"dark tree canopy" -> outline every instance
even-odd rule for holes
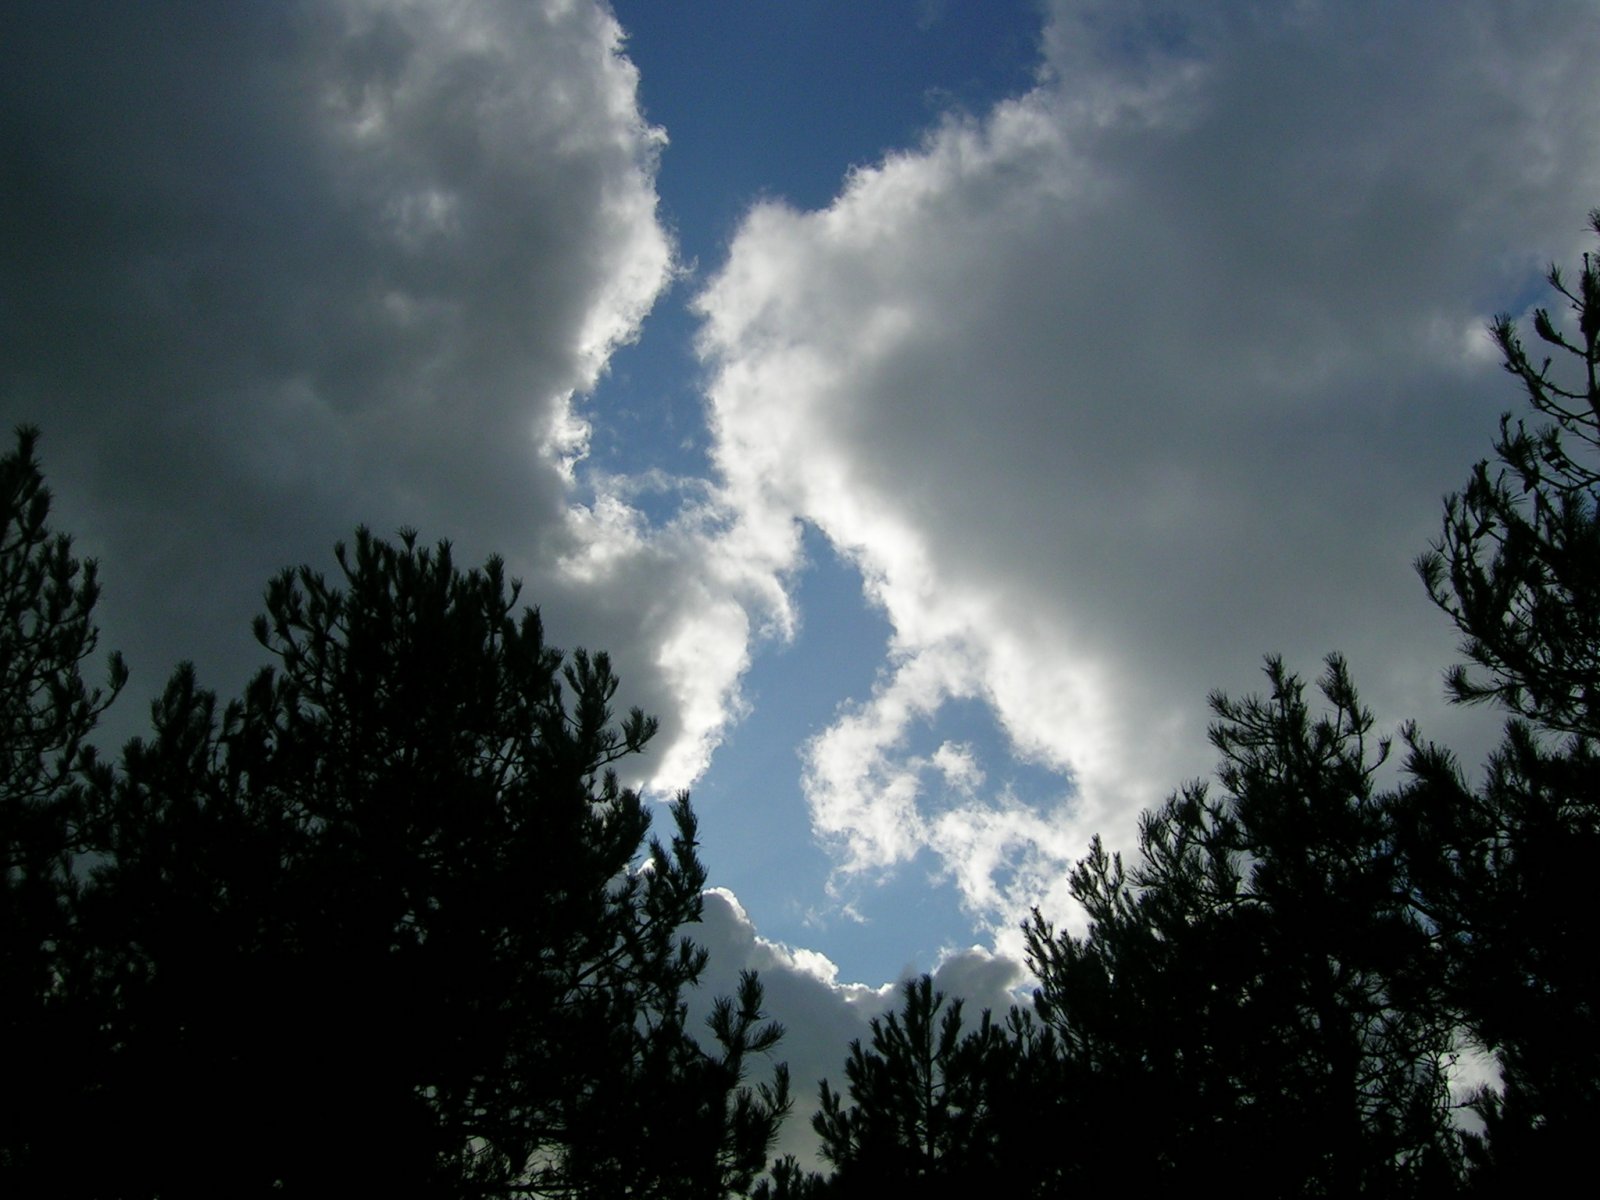
[[[844,1068],[848,1102],[824,1080],[813,1126],[821,1139],[823,1156],[835,1169],[831,1179],[804,1181],[791,1169],[775,1178],[775,1195],[877,1197],[913,1187],[919,1196],[952,1197],[992,1191],[1019,1196],[1038,1194],[1040,1186],[1050,1180],[1056,1155],[1048,1139],[1054,1084],[1051,1035],[1016,1007],[1004,1023],[984,1011],[974,1027],[963,1027],[963,1003],[935,990],[928,975],[904,983],[900,1010],[870,1021],[870,1045],[852,1042]]]
[[[1498,317],[1492,328],[1507,371],[1517,379],[1537,423],[1503,416],[1494,465],[1479,463],[1464,492],[1448,500],[1442,538],[1417,564],[1431,595],[1457,626],[1468,663],[1449,674],[1450,692],[1461,702],[1493,701],[1513,716],[1478,788],[1468,785],[1448,751],[1413,738],[1407,824],[1400,839],[1423,906],[1446,946],[1451,1000],[1475,1038],[1499,1063],[1503,1086],[1478,1097],[1485,1133],[1469,1142],[1476,1182],[1485,1189],[1555,1187],[1588,1166],[1588,1140],[1600,1113],[1600,916],[1590,878],[1600,855],[1600,372],[1600,263],[1586,254],[1574,286],[1553,266],[1547,279],[1565,302],[1566,314],[1535,310],[1533,332],[1552,354],[1535,362],[1510,317]],[[1589,222],[1600,235],[1600,209]]]
[[[1498,1065],[1501,1086],[1482,1090],[1473,1104],[1485,1127],[1466,1141],[1474,1185],[1485,1193],[1527,1189],[1532,1194],[1559,1193],[1590,1162],[1590,1137],[1600,1114],[1600,925],[1592,876],[1600,855],[1600,760],[1587,740],[1554,748],[1518,721],[1491,757],[1480,786],[1469,786],[1448,751],[1432,745],[1414,745],[1396,844],[1442,953],[1446,1007]]]
[[[64,1085],[22,1097],[35,1115],[0,1132],[0,1179],[21,1193],[180,1197],[223,1194],[632,1195],[715,1197],[746,1192],[788,1107],[786,1073],[755,1089],[744,1084],[745,1069],[779,1040],[753,975],[714,1009],[705,1052],[686,1024],[686,995],[706,961],[681,928],[699,918],[704,879],[688,797],[673,804],[674,836],[648,844],[649,811],[611,766],[644,746],[656,725],[637,710],[614,722],[616,680],[605,655],[554,651],[497,560],[460,572],[447,545],[388,544],[361,530],[332,583],[306,567],[274,579],[255,633],[278,661],[224,706],[183,666],[153,708],[153,734],[130,743],[114,766],[75,755],[105,699],[81,687],[75,667],[92,646],[93,572],[77,582],[63,541],[46,540],[38,501],[6,523],[13,607],[40,614],[6,628],[43,665],[24,668],[6,643],[7,816],[56,798],[76,831],[63,842],[57,820],[54,904],[33,927],[8,921],[6,952],[51,958],[40,971],[7,973],[7,1060],[48,1017],[76,1056]],[[5,475],[37,479],[26,441]]]
[[[1372,784],[1384,751],[1339,659],[1331,658],[1321,684],[1328,710],[1313,714],[1301,682],[1270,661],[1271,694],[1238,702],[1215,696],[1212,740],[1223,755],[1220,799],[1199,783],[1142,819],[1139,862],[1129,870],[1096,842],[1071,879],[1091,922],[1084,936],[1058,933],[1038,915],[1027,931],[1041,1017],[1057,1034],[1081,1132],[1115,1159],[1115,1170],[1154,1187],[1244,1170],[1239,1187],[1245,1195],[1414,1195],[1431,1188],[1451,1157],[1443,1069],[1453,1039],[1449,1022],[1419,995],[1413,974],[1428,942],[1388,847],[1386,803]]]
[[[1535,361],[1510,316],[1498,316],[1491,329],[1506,368],[1519,382],[1539,424],[1505,415],[1494,445],[1497,463],[1479,462],[1463,492],[1448,499],[1442,539],[1417,562],[1431,596],[1462,632],[1462,651],[1474,668],[1459,666],[1449,676],[1450,693],[1461,702],[1493,701],[1541,728],[1600,737],[1600,528],[1595,507],[1600,495],[1600,262],[1585,254],[1576,285],[1569,285],[1558,267],[1550,267],[1548,281],[1566,303],[1571,321],[1560,321],[1543,308],[1534,311],[1534,332],[1554,354]],[[1590,226],[1600,235],[1600,209],[1590,214]]]
[[[3,1041],[6,1079],[0,1090],[0,1173],[29,1161],[49,1132],[43,1114],[54,1110],[76,1064],[77,1000],[84,986],[82,957],[74,933],[71,905],[77,888],[71,865],[84,836],[69,786],[76,771],[92,762],[86,743],[98,717],[124,683],[127,672],[113,654],[105,690],[86,685],[80,667],[96,650],[97,632],[90,618],[99,592],[94,562],[81,563],[72,555],[69,537],[49,531],[50,496],[34,453],[38,431],[19,429],[15,450],[0,459],[0,849],[4,873],[0,881],[0,1037]],[[43,1046],[59,1047],[53,1061],[36,1052]]]
[[[108,689],[91,689],[82,678],[80,665],[93,654],[99,637],[90,617],[99,594],[96,564],[74,559],[68,535],[51,533],[48,524],[51,497],[34,453],[39,431],[27,426],[17,431],[17,448],[0,459],[0,707],[0,794],[9,820],[25,809],[41,809],[57,799],[70,779],[97,719],[125,682],[126,671],[118,655],[111,656]],[[10,868],[24,866],[8,854]],[[63,849],[71,834],[63,830]]]

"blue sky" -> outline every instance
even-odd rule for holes
[[[760,198],[778,198],[807,209],[827,206],[850,167],[871,165],[896,149],[914,146],[924,131],[948,111],[983,111],[996,100],[1026,90],[1039,64],[1037,0],[977,2],[792,3],[709,0],[690,4],[635,2],[612,5],[626,35],[625,51],[641,72],[639,99],[646,119],[664,129],[671,140],[656,181],[664,220],[674,232],[688,276],[662,297],[635,343],[619,348],[593,401],[594,463],[602,468],[636,472],[651,465],[673,472],[705,472],[705,436],[692,347],[694,324],[685,309],[697,282],[722,259],[747,207]]]
[[[916,146],[926,131],[950,113],[978,113],[1031,87],[1040,65],[1038,37],[1042,11],[1035,1],[968,3],[788,3],[614,4],[629,58],[639,69],[643,115],[670,138],[656,181],[664,217],[689,273],[661,298],[634,343],[619,348],[585,408],[593,424],[591,464],[602,471],[636,475],[653,467],[675,477],[708,471],[700,368],[693,353],[692,296],[726,251],[748,205],[763,198],[811,209],[827,207],[852,166],[869,167],[891,152]],[[768,645],[743,680],[752,711],[730,730],[695,793],[717,879],[756,907],[762,929],[797,946],[822,937],[845,978],[882,981],[908,968],[932,969],[943,952],[972,940],[969,920],[929,854],[870,889],[836,885],[830,896],[831,856],[810,838],[799,779],[800,745],[827,726],[841,700],[867,697],[884,659],[892,627],[861,594],[860,575],[810,526],[794,596],[803,624],[793,643]],[[981,715],[960,723],[960,735],[1004,753],[998,729]],[[658,522],[676,510],[677,494],[642,497],[638,506]]]
[[[922,131],[947,110],[983,111],[997,99],[1026,90],[1038,66],[1039,5],[1031,0],[948,0],[932,3],[898,0],[875,4],[756,2],[667,5],[635,1],[612,6],[627,35],[626,52],[641,70],[641,99],[647,119],[666,128],[674,146],[657,179],[668,220],[676,225],[685,257],[710,264],[720,257],[753,198],[775,194],[804,209],[826,207],[850,166],[871,166],[889,152],[914,145]]]
[[[981,1006],[1020,982],[1018,923],[1034,905],[1071,924],[1066,876],[1095,833],[1128,848],[1140,810],[1211,767],[1205,695],[1259,687],[1262,655],[1279,652],[1304,676],[1340,649],[1383,726],[1411,718],[1474,764],[1495,722],[1441,700],[1454,639],[1410,567],[1514,396],[1483,337],[1490,316],[1540,300],[1544,266],[1576,259],[1600,191],[1600,27],[1588,2],[1351,0],[1193,6],[1176,0],[650,3],[645,0],[336,0],[207,6],[14,0],[0,18],[0,416],[39,424],[59,522],[101,565],[103,643],[125,651],[134,681],[105,726],[109,742],[140,731],[146,703],[181,658],[227,695],[261,663],[248,629],[266,579],[291,562],[332,567],[331,545],[360,523],[452,540],[463,563],[503,553],[557,644],[610,650],[624,694],[663,720],[636,780],[659,796],[694,789],[713,884],[702,929],[718,987],[753,965],[768,979],[798,1081],[837,1071],[843,1044],[907,970],[929,969]]]

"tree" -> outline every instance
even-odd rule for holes
[[[1079,1183],[1125,1178],[1147,1189],[1228,1174],[1252,1195],[1417,1195],[1451,1183],[1453,1159],[1444,1071],[1453,1043],[1451,1019],[1427,990],[1430,942],[1390,848],[1388,803],[1372,782],[1388,746],[1371,740],[1372,718],[1361,706],[1342,661],[1334,656],[1320,682],[1329,711],[1313,715],[1300,681],[1269,659],[1270,695],[1238,702],[1215,695],[1212,740],[1222,754],[1220,800],[1197,782],[1141,820],[1139,863],[1129,871],[1096,840],[1070,884],[1091,922],[1084,936],[1056,932],[1037,912],[1027,933],[1040,1017],[1057,1034],[1075,1102],[1069,1128],[1111,1162],[1078,1166]]]
[[[463,574],[446,545],[420,549],[409,532],[395,546],[359,531],[352,554],[339,547],[337,585],[305,567],[274,579],[255,634],[278,661],[224,707],[182,667],[153,709],[153,736],[129,743],[118,768],[90,771],[85,791],[94,860],[77,919],[91,947],[105,1057],[67,1115],[74,1140],[97,1147],[64,1187],[106,1196],[360,1192],[377,1194],[722,1196],[748,1186],[788,1106],[785,1075],[753,1091],[742,1084],[748,1055],[770,1050],[782,1031],[763,1020],[757,981],[716,1009],[709,1055],[686,1029],[684,991],[698,980],[706,958],[679,930],[698,918],[704,878],[688,796],[674,802],[675,835],[641,853],[651,819],[638,793],[621,786],[611,765],[645,746],[656,725],[636,709],[617,726],[610,707],[618,686],[605,654],[564,656],[546,645],[538,612],[522,610],[497,558]]]
[[[1591,1132],[1600,1113],[1600,967],[1594,952],[1600,933],[1590,879],[1600,850],[1600,760],[1587,740],[1552,748],[1527,725],[1514,720],[1476,788],[1469,785],[1446,750],[1415,743],[1395,840],[1422,909],[1444,952],[1448,1006],[1479,1047],[1493,1055],[1500,1074],[1498,1086],[1483,1088],[1472,1101],[1484,1128],[1466,1139],[1475,1187],[1489,1193],[1509,1187],[1556,1191],[1589,1161]]]
[[[78,981],[69,906],[73,895],[72,853],[82,840],[68,785],[89,759],[85,739],[127,678],[121,659],[112,655],[106,689],[89,688],[80,669],[95,649],[99,634],[91,619],[98,592],[95,562],[80,563],[71,553],[71,539],[48,528],[51,499],[34,452],[39,432],[26,426],[17,431],[16,449],[0,459],[0,849],[5,873],[0,882],[0,1037],[7,1048],[59,1045],[65,1057],[73,1048],[67,1034]],[[7,1081],[0,1104],[0,1170],[20,1169],[36,1157],[44,1131],[36,1118],[61,1083],[60,1062],[39,1070],[37,1054],[8,1055]]]
[[[830,1180],[810,1180],[810,1192],[792,1167],[773,1175],[777,1195],[879,1196],[910,1185],[922,1196],[956,1196],[989,1189],[1033,1196],[1045,1179],[1040,1157],[1053,1158],[1056,1146],[1038,1136],[1052,1109],[1039,1080],[1038,1064],[1053,1062],[1050,1036],[1018,1008],[1001,1024],[984,1011],[976,1027],[963,1031],[962,1002],[935,990],[928,975],[904,983],[900,1011],[871,1021],[871,1048],[852,1042],[845,1067],[849,1104],[824,1081],[813,1125],[822,1140],[822,1155],[836,1168]]]
[[[0,706],[0,793],[6,814],[44,807],[59,798],[80,762],[87,735],[126,681],[126,669],[118,655],[111,655],[108,689],[90,689],[81,676],[80,665],[93,654],[99,638],[91,616],[99,595],[96,563],[80,563],[72,554],[69,536],[51,533],[48,522],[51,499],[34,452],[39,435],[35,427],[18,428],[16,450],[0,459]],[[64,848],[74,840],[72,830],[60,830],[57,848]],[[13,870],[25,866],[8,853],[7,866]]]
[[[761,1180],[751,1194],[754,1200],[817,1200],[828,1195],[828,1181],[818,1173],[806,1171],[791,1153],[772,1163],[768,1177]]]
[[[580,1182],[584,1195],[715,1196],[747,1194],[775,1136],[777,1120],[789,1111],[787,1069],[779,1064],[773,1082],[753,1089],[741,1087],[747,1057],[773,1049],[783,1032],[779,1024],[763,1021],[762,992],[754,972],[742,972],[737,998],[721,997],[714,1004],[706,1023],[721,1053],[708,1055],[684,1032],[682,1007],[668,1017],[675,1031],[634,1029],[636,1065],[620,1087],[605,1091],[603,1106],[597,1106],[583,1123],[569,1157],[569,1175]]]
[[[931,978],[926,975],[903,984],[903,1010],[871,1021],[871,1050],[864,1049],[859,1040],[852,1042],[845,1069],[852,1104],[848,1109],[824,1080],[821,1091],[821,1108],[812,1122],[823,1143],[823,1155],[837,1167],[841,1181],[866,1195],[890,1184],[918,1181],[970,1167],[986,1115],[985,1058],[996,1032],[986,1012],[979,1030],[962,1038],[961,1001],[947,1003],[944,995],[933,990]]]
[[[1541,729],[1600,737],[1600,524],[1595,513],[1600,477],[1600,263],[1585,254],[1576,289],[1569,288],[1557,266],[1550,267],[1548,281],[1567,302],[1574,319],[1564,331],[1544,308],[1535,310],[1533,325],[1540,340],[1557,351],[1571,371],[1556,371],[1550,356],[1534,365],[1510,316],[1500,315],[1490,327],[1507,371],[1518,379],[1533,410],[1548,422],[1530,430],[1525,421],[1503,416],[1495,445],[1498,467],[1478,463],[1464,492],[1448,498],[1442,539],[1416,563],[1433,601],[1452,618],[1462,635],[1461,651],[1483,674],[1458,665],[1448,676],[1449,692],[1462,703],[1493,701]],[[1600,209],[1590,213],[1590,226],[1600,235]]]
[[[1600,966],[1594,952],[1600,932],[1589,876],[1600,850],[1600,522],[1600,262],[1586,254],[1574,288],[1553,265],[1547,279],[1567,305],[1571,319],[1559,321],[1543,308],[1534,311],[1533,331],[1556,354],[1534,363],[1510,317],[1502,315],[1490,327],[1504,359],[1541,424],[1502,416],[1494,465],[1478,463],[1463,493],[1447,499],[1442,537],[1417,563],[1430,595],[1457,626],[1467,662],[1448,675],[1449,692],[1459,703],[1494,702],[1511,714],[1502,745],[1490,759],[1481,788],[1470,787],[1447,752],[1413,737],[1405,824],[1400,842],[1428,917],[1447,946],[1452,1001],[1481,1046],[1495,1055],[1503,1080],[1477,1097],[1485,1132],[1470,1141],[1476,1182],[1486,1190],[1560,1183],[1573,1171],[1587,1169],[1588,1134],[1600,1117]],[[1600,209],[1589,222],[1600,235]]]

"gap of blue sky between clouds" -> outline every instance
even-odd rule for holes
[[[683,274],[650,312],[636,340],[617,349],[598,388],[581,406],[592,427],[587,471],[624,491],[629,503],[655,528],[674,519],[712,473],[701,365],[693,350],[699,319],[688,308],[708,273],[721,263],[749,205],[763,199],[818,210],[832,202],[850,171],[909,146],[951,114],[977,114],[1032,85],[1039,64],[1037,0],[943,3],[915,0],[866,6],[850,3],[661,5],[642,0],[612,4],[626,35],[625,52],[640,71],[640,107],[668,136],[657,178],[663,218],[677,239]],[[935,966],[940,956],[979,933],[958,892],[931,853],[866,882],[839,876],[836,859],[813,835],[801,782],[801,750],[850,700],[868,697],[885,664],[892,628],[864,593],[859,572],[809,524],[792,595],[801,622],[794,643],[759,643],[740,688],[748,709],[727,731],[694,791],[714,877],[753,907],[762,934],[793,946],[823,944],[844,979],[878,980]],[[974,746],[988,763],[1012,760],[992,716],[973,707],[962,722],[954,712],[939,715],[937,740]],[[1064,782],[1057,776],[1045,785],[1058,794]],[[936,734],[918,730],[918,746]]]

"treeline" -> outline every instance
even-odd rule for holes
[[[1402,787],[1379,793],[1371,781],[1384,752],[1337,658],[1320,680],[1327,708],[1313,713],[1300,682],[1272,663],[1270,694],[1238,704],[1219,698],[1213,736],[1225,759],[1217,791],[1194,784],[1142,818],[1137,861],[1127,865],[1095,843],[1073,873],[1070,888],[1091,919],[1082,937],[1055,929],[1037,913],[1026,932],[1036,1003],[964,1029],[960,1004],[934,992],[927,977],[906,986],[900,1011],[873,1024],[869,1045],[853,1044],[845,1069],[845,1097],[825,1086],[814,1124],[833,1172],[824,1178],[785,1162],[761,1196],[875,1197],[895,1184],[927,1183],[936,1194],[1073,1195],[1081,1187],[1152,1195],[1212,1179],[1239,1196],[1564,1195],[1584,1173],[1600,1101],[1599,983],[1593,870],[1600,850],[1600,775],[1589,734],[1551,746],[1533,726],[1512,724],[1479,792],[1468,788],[1446,751],[1409,739]],[[1454,1095],[1450,1070],[1474,1051],[1487,1052],[1500,1075],[1499,1085]]]
[[[115,655],[104,688],[89,687],[80,669],[95,649],[96,576],[47,525],[49,498],[26,429],[0,467],[0,844],[6,860],[0,907],[0,1192],[8,1196],[713,1196],[746,1193],[789,1106],[784,1069],[755,1087],[744,1084],[745,1059],[778,1042],[753,974],[713,1008],[709,1038],[687,1028],[685,999],[707,959],[679,930],[699,918],[704,879],[688,797],[674,803],[675,833],[646,847],[648,811],[609,768],[647,743],[656,725],[637,710],[617,724],[610,708],[617,684],[605,655],[554,651],[496,560],[466,573],[407,533],[396,546],[359,532],[352,552],[339,548],[337,585],[304,567],[273,580],[254,633],[277,661],[225,706],[181,666],[153,707],[153,731],[104,763],[86,739],[127,676]]]
[[[1262,696],[1212,699],[1218,779],[1186,787],[1142,819],[1137,856],[1127,864],[1095,842],[1070,879],[1089,924],[1075,936],[1036,913],[1025,934],[1038,987],[1031,1005],[971,1020],[924,977],[853,1047],[813,1119],[829,1172],[767,1158],[791,1103],[783,1067],[752,1083],[746,1068],[780,1042],[754,975],[714,1006],[707,1031],[689,1028],[686,999],[707,961],[682,928],[698,919],[704,879],[688,797],[677,799],[671,837],[649,841],[647,810],[611,769],[656,729],[637,709],[618,722],[607,656],[554,651],[497,560],[467,572],[408,533],[393,545],[359,531],[332,581],[305,567],[274,579],[254,633],[274,660],[226,704],[180,667],[153,708],[153,729],[108,761],[89,739],[127,674],[114,654],[101,687],[83,678],[96,649],[96,573],[54,532],[31,429],[0,463],[0,1058],[0,1188],[8,1195],[143,1197],[279,1194],[761,1197],[1010,1194],[1209,1187],[1247,1196],[1417,1196],[1567,1191],[1588,1166],[1583,1140],[1600,1114],[1600,953],[1591,873],[1600,859],[1600,270],[1587,258],[1574,285],[1550,272],[1572,320],[1536,313],[1533,330],[1556,360],[1531,357],[1509,319],[1493,329],[1533,421],[1508,419],[1418,565],[1429,593],[1460,630],[1467,664],[1449,676],[1454,700],[1499,704],[1511,717],[1479,784],[1413,727],[1396,748],[1377,736],[1342,659],[1330,657],[1314,693],[1275,659]],[[1452,1076],[1471,1057],[1496,1077],[1464,1097]],[[1390,753],[1402,756],[1396,784],[1377,783]]]

